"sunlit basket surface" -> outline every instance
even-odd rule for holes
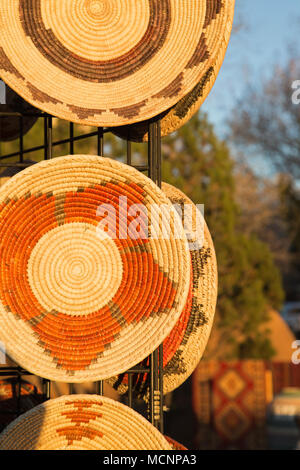
[[[104,379],[125,371],[145,358],[166,338],[178,319],[187,300],[190,282],[190,257],[187,240],[179,216],[164,193],[148,178],[133,168],[110,159],[94,156],[77,155],[57,158],[34,165],[12,177],[0,190],[0,322],[1,334],[9,356],[16,362],[37,375],[58,381],[81,382]],[[151,231],[150,221],[157,216],[163,220]],[[141,213],[140,222],[135,226],[136,203]],[[169,238],[162,235],[170,227]]]
[[[170,450],[171,446],[160,432],[139,414],[130,408],[120,403],[107,398],[94,395],[72,395],[50,400],[36,407],[12,422],[0,436],[0,450]]]

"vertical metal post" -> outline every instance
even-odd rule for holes
[[[20,130],[19,137],[19,151],[20,153],[19,158],[19,162],[22,163],[23,163],[23,153],[24,149],[23,140],[23,116],[20,116],[19,119]]]
[[[156,127],[155,125],[156,131],[156,146],[157,144],[156,153],[156,172],[157,184],[161,189],[162,179],[162,162],[161,141],[161,122],[160,120],[156,122]]]
[[[103,129],[102,127],[98,127],[97,132],[98,130],[97,137],[97,154],[100,156],[104,156],[104,134]],[[103,381],[99,381],[97,382],[96,383],[96,394],[100,395],[102,396],[104,392]]]
[[[44,117],[43,120],[44,118],[44,160],[47,160],[48,158],[48,117]]]
[[[160,397],[161,401],[160,406],[160,429],[161,433],[164,433],[164,401],[163,380],[163,345],[162,343],[159,347],[159,381]]]
[[[17,416],[19,416],[21,411],[21,395],[22,391],[21,382],[21,377],[20,373],[18,373],[17,380]]]
[[[52,117],[48,116],[44,118],[44,159],[52,159],[53,154],[52,150]],[[51,395],[51,384],[50,380],[46,379],[43,379],[43,392],[44,398],[45,400],[49,400]]]
[[[104,152],[103,135],[103,129],[104,128],[100,127],[98,129],[97,147],[97,154],[100,156],[104,156]]]
[[[132,145],[131,141],[127,140],[127,163],[128,165],[132,165]]]
[[[100,395],[102,396],[104,391],[103,390],[103,381],[100,381],[96,382],[96,394]]]
[[[50,399],[51,391],[51,384],[50,380],[46,379],[43,379],[43,393],[45,401]]]
[[[71,121],[70,126],[70,144],[69,149],[70,155],[73,155],[74,153],[74,125]]]
[[[133,406],[133,399],[132,380],[133,378],[131,373],[129,373],[128,376],[128,405],[131,409]]]
[[[53,155],[52,138],[52,117],[48,117],[47,120],[47,159],[52,159]]]
[[[153,425],[162,431],[163,429],[163,344],[158,349],[151,354],[150,359],[150,382],[149,405],[149,417]],[[161,188],[161,130],[160,121],[154,120],[149,121],[148,142],[148,157],[149,177]]]

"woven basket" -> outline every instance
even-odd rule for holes
[[[18,411],[22,413],[27,411],[41,403],[43,399],[41,392],[33,385],[23,380],[19,384],[16,378],[11,378],[9,379],[0,380],[0,432],[13,420],[17,417]],[[18,399],[19,393],[19,386],[20,388],[20,396]]]
[[[221,49],[226,47],[224,40],[231,26],[231,13],[234,0],[97,0],[26,0],[14,1],[0,0],[1,31],[0,72],[2,79],[29,102],[50,114],[75,122],[99,126],[113,126],[124,125],[148,119],[172,107],[201,81],[205,73],[215,63]]]
[[[19,116],[0,116],[0,141],[11,141],[17,139],[20,135],[24,135],[32,128],[38,118],[34,116],[26,116],[26,114],[33,114],[39,112],[28,103],[27,103],[18,95],[12,90],[8,87],[6,87],[6,105],[0,105],[0,113],[20,113],[25,114],[22,120],[22,128],[21,125],[21,120]]]
[[[227,48],[229,42],[234,15],[234,1],[230,2],[225,1],[221,2],[215,1],[216,8],[220,8],[220,13],[226,17],[227,27],[225,32],[214,63],[207,68],[203,73],[199,82],[188,94],[181,99],[171,108],[157,116],[161,121],[161,135],[166,136],[177,130],[190,120],[193,115],[197,112],[211,91],[218,75],[224,59]],[[112,132],[119,137],[137,142],[146,142],[148,138],[149,121],[143,121],[132,125],[116,127]]]
[[[164,365],[164,394],[169,393],[182,384],[195,369],[203,354],[212,328],[217,296],[217,263],[213,243],[207,226],[201,214],[191,200],[179,190],[173,186],[163,183],[161,187],[172,203],[181,207],[185,204],[192,209],[191,213],[186,212],[185,218],[186,222],[186,231],[190,239],[190,253],[192,270],[190,288],[186,304],[175,326],[163,343]],[[148,374],[135,374],[133,382],[133,391],[139,396],[148,400],[149,378]],[[127,393],[127,375],[123,374],[118,377],[111,378],[109,382],[120,393]],[[199,229],[196,231],[196,216],[199,221]],[[142,365],[148,366],[148,361]]]
[[[172,450],[180,451],[184,451],[188,450],[187,448],[173,439],[167,436],[165,436],[165,438],[171,446],[172,448]]]
[[[130,408],[113,400],[95,395],[71,395],[48,401],[21,416],[8,426],[0,436],[0,450],[171,450],[170,446],[162,434],[144,418]]]
[[[5,342],[7,354],[23,367],[39,376],[66,382],[83,382],[104,379],[123,372],[149,355],[168,335],[178,319],[187,299],[190,281],[190,257],[186,237],[179,217],[167,197],[151,180],[133,168],[110,159],[93,156],[77,155],[57,158],[34,165],[12,177],[0,190],[0,290],[1,294],[0,313],[1,338]],[[141,214],[134,231],[135,218],[130,213],[136,203]],[[169,217],[171,221],[170,238],[165,238]],[[161,207],[162,219],[157,226],[153,223],[160,215]]]

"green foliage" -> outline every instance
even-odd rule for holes
[[[290,175],[281,175],[279,183],[279,187],[281,207],[281,214],[286,225],[287,237],[289,240],[289,253],[288,251],[289,268],[284,278],[285,289],[289,298],[296,301],[300,299],[299,285],[300,281],[300,199],[300,193],[299,186],[295,183]]]
[[[299,218],[300,210],[300,194],[299,187],[297,188],[291,177],[287,177],[286,175],[281,178],[280,184],[280,191],[282,210],[283,214],[288,226],[288,231],[291,238],[291,252],[296,254],[296,255],[300,256],[300,216]],[[298,260],[299,263],[299,257]]]
[[[231,350],[232,357],[249,358],[270,358],[274,352],[267,336],[261,332],[261,327],[268,319],[269,307],[280,308],[283,298],[280,275],[274,264],[270,251],[266,245],[253,236],[249,237],[238,231],[239,209],[235,203],[234,190],[233,162],[226,144],[217,138],[212,127],[203,114],[194,117],[189,124],[164,140],[163,180],[175,185],[181,189],[196,203],[205,204],[205,217],[213,238],[217,256],[219,277],[219,293],[217,310],[218,326]]]

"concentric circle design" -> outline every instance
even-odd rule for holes
[[[0,50],[1,63],[0,68],[1,77],[29,102],[54,115],[71,121],[98,126],[114,126],[128,124],[148,119],[172,107],[200,82],[207,71],[215,62],[232,22],[232,11],[234,0],[118,0],[24,0],[10,2],[0,0],[0,13],[2,20],[2,32]]]
[[[42,6],[41,13],[44,24],[50,29],[59,42],[64,45],[69,52],[94,62],[116,59],[120,56],[120,49],[126,53],[135,47],[136,43],[140,43],[147,32],[150,19],[150,5],[146,2],[137,2],[133,0],[128,0],[122,3],[118,0],[105,1],[97,0],[83,0],[78,3],[78,8],[74,8],[74,3],[67,0],[61,0],[58,4],[57,0],[50,0]],[[41,44],[45,44],[41,31],[36,31],[35,42],[42,41]],[[67,29],[62,31],[61,26],[68,17]],[[93,44],[91,44],[91,28],[93,33]],[[109,38],[106,34],[109,29]]]
[[[118,248],[112,239],[105,234],[100,238],[93,225],[84,223],[71,223],[54,228],[46,233],[35,246],[28,261],[27,269],[29,282],[31,288],[38,301],[46,311],[56,310],[69,315],[85,315],[101,309],[111,301],[119,289],[123,276],[122,260]]]
[[[183,193],[173,186],[163,183],[162,188],[164,193],[177,208],[181,208],[182,221],[190,244],[191,273],[190,287],[186,303],[176,324],[163,343],[164,385],[164,393],[169,393],[181,385],[192,373],[203,355],[212,328],[217,298],[217,268],[216,257],[213,242],[207,226],[201,213],[190,199]],[[135,374],[133,381],[133,390],[139,396],[148,400],[149,380],[149,374]],[[121,393],[127,393],[127,375],[122,375],[110,379],[109,383]],[[143,365],[148,365],[148,359]]]
[[[176,322],[187,300],[190,278],[190,260],[187,241],[178,216],[163,192],[149,179],[129,166],[102,157],[77,155],[57,158],[34,165],[12,177],[0,190],[0,324],[2,339],[6,345],[7,353],[13,360],[38,376],[64,382],[83,382],[103,379],[125,371],[145,358],[164,340]],[[161,232],[152,228],[152,223],[159,216]],[[166,238],[169,220],[173,221],[170,237]]]
[[[177,130],[190,120],[193,115],[197,112],[211,91],[217,78],[225,57],[225,55],[229,42],[234,15],[234,0],[230,3],[225,1],[221,2],[215,1],[215,11],[219,14],[227,14],[228,26],[216,56],[215,62],[207,67],[203,73],[200,80],[190,92],[169,109],[157,115],[161,122],[161,135],[166,136]],[[113,133],[122,138],[137,142],[145,142],[148,140],[149,120],[125,126],[121,126],[114,129]],[[225,13],[225,9],[229,8]],[[212,14],[212,21],[214,20]]]
[[[138,413],[124,405],[108,398],[95,395],[72,395],[50,400],[38,406],[22,415],[10,424],[0,436],[0,450],[137,450],[172,450],[171,446],[166,439],[157,429]]]

